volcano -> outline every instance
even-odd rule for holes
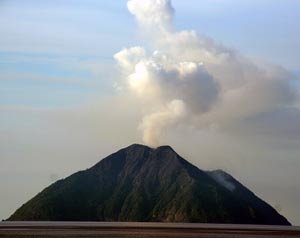
[[[11,221],[129,221],[156,222],[190,222],[213,223],[258,224],[291,225],[288,221],[273,208],[254,194],[230,175],[221,170],[205,171],[196,167],[180,156],[169,146],[162,146],[154,149],[143,145],[134,144],[118,151],[101,160],[91,168],[75,173],[68,177],[58,181],[46,188],[22,206],[7,219]]]

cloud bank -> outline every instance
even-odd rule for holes
[[[130,0],[127,4],[129,11],[135,18],[147,37],[152,49],[148,53],[145,48],[138,46],[122,50],[114,55],[122,71],[124,81],[119,83],[125,91],[135,96],[143,108],[144,116],[139,127],[142,131],[144,143],[153,146],[158,146],[161,142],[161,137],[169,131],[180,125],[197,129],[208,128],[223,128],[238,121],[253,117],[259,114],[270,112],[292,106],[296,102],[297,96],[291,85],[292,77],[289,72],[278,66],[272,66],[264,64],[259,64],[243,56],[236,51],[225,47],[204,36],[198,35],[194,30],[177,31],[173,23],[174,11],[170,0]]]

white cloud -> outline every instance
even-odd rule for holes
[[[150,30],[154,30],[156,27],[160,30],[164,30],[170,27],[171,27],[172,22],[173,18],[174,10],[169,0],[145,0],[141,1],[137,0],[131,0],[127,2],[127,6],[130,13],[134,15],[138,21],[138,23],[143,27],[147,27],[152,29]]]

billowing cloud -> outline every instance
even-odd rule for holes
[[[139,24],[146,33],[152,48],[149,53],[144,47],[134,47],[122,50],[114,56],[121,68],[125,79],[122,85],[124,90],[135,96],[142,106],[145,114],[139,127],[143,133],[144,142],[155,147],[160,144],[161,136],[169,129],[179,124],[200,129],[205,128],[221,128],[241,120],[254,117],[259,114],[269,112],[291,106],[296,102],[296,93],[291,86],[291,76],[289,72],[280,67],[256,63],[238,53],[214,42],[212,39],[199,35],[194,31],[176,31],[172,22],[174,11],[170,0],[131,0],[127,3],[130,13],[134,15]]]
[[[164,30],[171,27],[174,13],[174,10],[169,0],[145,0],[141,1],[137,0],[130,0],[127,4],[128,9],[136,18],[141,26],[151,28],[153,31],[156,27],[160,30]]]

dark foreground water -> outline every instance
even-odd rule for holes
[[[300,238],[300,227],[270,226],[244,225],[231,225],[209,224],[205,224],[169,223],[154,223],[110,222],[0,222],[0,237],[19,238],[23,237],[30,238],[59,238],[63,237],[74,238],[82,237],[89,238],[93,238],[97,237],[102,238],[178,238],[251,238],[285,238],[296,237]]]

